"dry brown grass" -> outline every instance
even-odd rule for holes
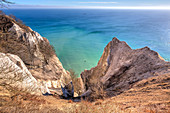
[[[29,47],[26,47],[28,46],[23,43],[19,41],[21,40],[16,40],[14,35],[13,38],[9,38],[12,36],[7,36],[7,40],[4,39],[4,35],[3,38],[0,38],[0,52],[5,53],[9,53],[17,55],[22,59],[24,63],[28,64],[33,63],[33,57],[34,59],[33,51],[30,50]],[[1,37],[1,33],[0,35]]]
[[[92,102],[82,101],[81,103],[74,105],[76,107],[72,107],[75,109],[71,109],[73,110],[69,112],[76,113],[130,113],[130,110],[126,110],[125,112],[125,110],[121,110],[117,105],[109,103],[103,103],[101,100],[93,103],[90,103]]]
[[[96,102],[92,102],[84,101],[76,103],[71,101],[72,100],[67,100],[59,99],[53,96],[37,96],[24,93],[22,94],[16,95],[11,97],[9,96],[4,97],[0,96],[1,101],[2,99],[0,106],[0,112],[5,113],[5,112],[10,113],[12,112],[17,113],[21,113],[19,112],[26,113],[130,113],[130,110],[121,110],[118,105],[109,102],[109,103],[102,100],[97,100]]]
[[[28,94],[19,94],[21,95],[17,95],[12,97],[7,97],[10,98],[10,101],[6,102],[5,104],[1,104],[0,108],[0,112],[3,113],[14,113],[12,112],[17,113],[62,113],[61,111],[56,108],[51,107],[50,109],[47,104],[48,104],[46,100],[43,97],[39,96],[32,95]]]
[[[52,96],[42,96],[24,95],[26,96],[18,95],[13,97],[10,102],[0,106],[0,111],[3,112],[11,112],[36,113],[42,112],[43,113],[47,112],[48,113],[75,113],[169,113],[168,108],[169,107],[165,100],[163,101],[162,99],[163,104],[161,104],[160,97],[157,97],[158,100],[151,98],[151,100],[149,100],[149,93],[147,97],[146,94],[142,95],[138,93],[135,96],[133,91],[122,95],[107,99],[103,100],[97,100],[93,102],[84,101],[76,103],[71,101],[72,100],[65,100],[56,98]]]
[[[0,15],[0,52],[7,53],[9,53],[14,54],[19,56],[27,66],[28,68],[30,64],[31,65],[34,65],[34,63],[37,59],[34,53],[36,50],[36,46],[30,46],[28,42],[25,40],[24,33],[23,36],[19,37],[17,35],[15,32],[9,32],[9,27],[10,29],[13,25],[13,21],[15,23],[25,30],[25,33],[29,32],[33,33],[28,26],[24,25],[22,21],[16,18],[15,16],[11,15],[10,17],[6,15]],[[55,50],[53,46],[52,45],[51,46],[47,40],[46,42],[47,38],[46,40],[44,37],[45,41],[42,41],[38,43],[38,46],[40,51],[44,56],[44,62],[47,63],[48,63],[49,58],[55,55]]]
[[[42,41],[38,44],[40,52],[43,54],[46,61],[51,57],[54,55],[55,55],[55,50],[53,46],[46,42]]]
[[[119,95],[111,98],[111,100],[113,100],[123,109],[128,109],[135,110],[139,112],[159,113],[168,113],[170,110],[170,89],[169,91],[170,85],[170,75],[168,74],[163,74],[165,75],[161,75],[154,77],[149,78],[141,81],[137,83],[134,87],[127,91],[126,91]]]

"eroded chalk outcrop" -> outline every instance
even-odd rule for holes
[[[98,83],[99,81],[106,92],[107,92],[108,96],[113,96],[121,93],[131,88],[137,82],[147,78],[164,74],[169,73],[170,73],[170,62],[167,62],[163,60],[164,59],[160,57],[158,53],[146,47],[139,49],[132,50],[125,42],[121,41],[120,42],[117,38],[113,38],[111,42],[105,47],[103,54],[98,63],[96,67],[92,68],[81,73],[81,76],[83,80],[85,88],[86,91],[93,90],[95,86],[96,87],[100,87],[102,86],[97,86],[93,83]]]
[[[18,92],[23,92],[38,95],[42,95],[40,94],[48,92],[48,89],[45,84],[43,85],[37,82],[37,81],[32,75],[27,68],[23,62],[18,56],[11,54],[7,53],[9,54],[0,53],[0,86],[3,87],[4,87],[12,93],[14,94]]]
[[[5,53],[10,53],[19,56],[24,63],[35,79],[43,84],[47,84],[49,88],[60,88],[62,83],[63,87],[66,84],[71,81],[71,79],[69,73],[63,67],[61,63],[56,55],[54,50],[47,39],[43,37],[38,33],[34,31],[29,27],[18,21],[17,21],[10,17],[6,15],[0,15],[0,52]]]

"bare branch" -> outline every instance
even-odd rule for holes
[[[9,4],[14,4],[14,2],[11,2],[7,0],[0,0],[0,7],[3,8],[8,8]]]

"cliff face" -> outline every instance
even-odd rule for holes
[[[41,86],[37,81],[31,74],[28,70],[24,63],[22,61],[18,56],[11,54],[7,53],[9,54],[0,53],[0,87],[4,87],[9,91],[14,94],[21,91],[24,92],[33,94],[40,95],[43,93],[44,93],[48,92],[48,88],[44,85],[44,87],[41,83]]]
[[[63,67],[61,63],[55,54],[55,52],[52,46],[50,45],[48,40],[27,26],[23,25],[23,24],[16,21],[12,18],[6,15],[0,15],[0,52],[5,53],[9,53],[14,54],[20,57],[28,69],[31,73],[38,81],[44,83],[42,84],[47,83],[48,87],[51,88],[60,88],[60,83],[64,85],[65,85],[67,81],[70,81],[70,77],[69,72],[66,71]]]
[[[139,49],[134,50],[129,47],[125,42],[120,41],[116,38],[112,38],[114,39],[105,47],[103,54],[98,63],[98,65],[90,70],[86,70],[83,72],[81,74],[85,87],[86,90],[91,89],[93,89],[94,85],[94,82],[101,82],[103,85],[105,90],[109,96],[113,96],[121,93],[131,88],[137,82],[150,77],[164,74],[169,73],[170,73],[170,62],[166,62],[161,58],[157,52],[151,50],[147,47],[146,47]]]

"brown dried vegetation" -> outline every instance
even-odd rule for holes
[[[32,32],[28,26],[24,25],[22,21],[16,18],[15,16],[11,15],[9,16],[11,17],[4,15],[0,15],[0,52],[7,53],[9,53],[14,54],[19,56],[27,66],[32,65],[34,65],[34,63],[37,59],[35,55],[34,57],[34,51],[36,51],[36,47],[35,46],[31,47],[30,46],[22,36],[21,37],[17,37],[17,35],[15,33],[11,32],[9,32],[9,27],[10,29],[13,25],[12,21],[13,22],[15,23],[25,30],[26,34],[28,32]],[[44,59],[46,63],[51,56],[55,55],[55,51],[53,46],[51,46],[48,42],[44,42],[42,41],[38,43],[38,45],[40,52],[44,55]]]
[[[38,44],[40,52],[44,55],[44,58],[46,62],[50,57],[52,57],[54,54],[55,56],[55,50],[53,46],[48,43],[47,43],[43,41],[40,41],[42,42],[38,42],[40,43]]]

